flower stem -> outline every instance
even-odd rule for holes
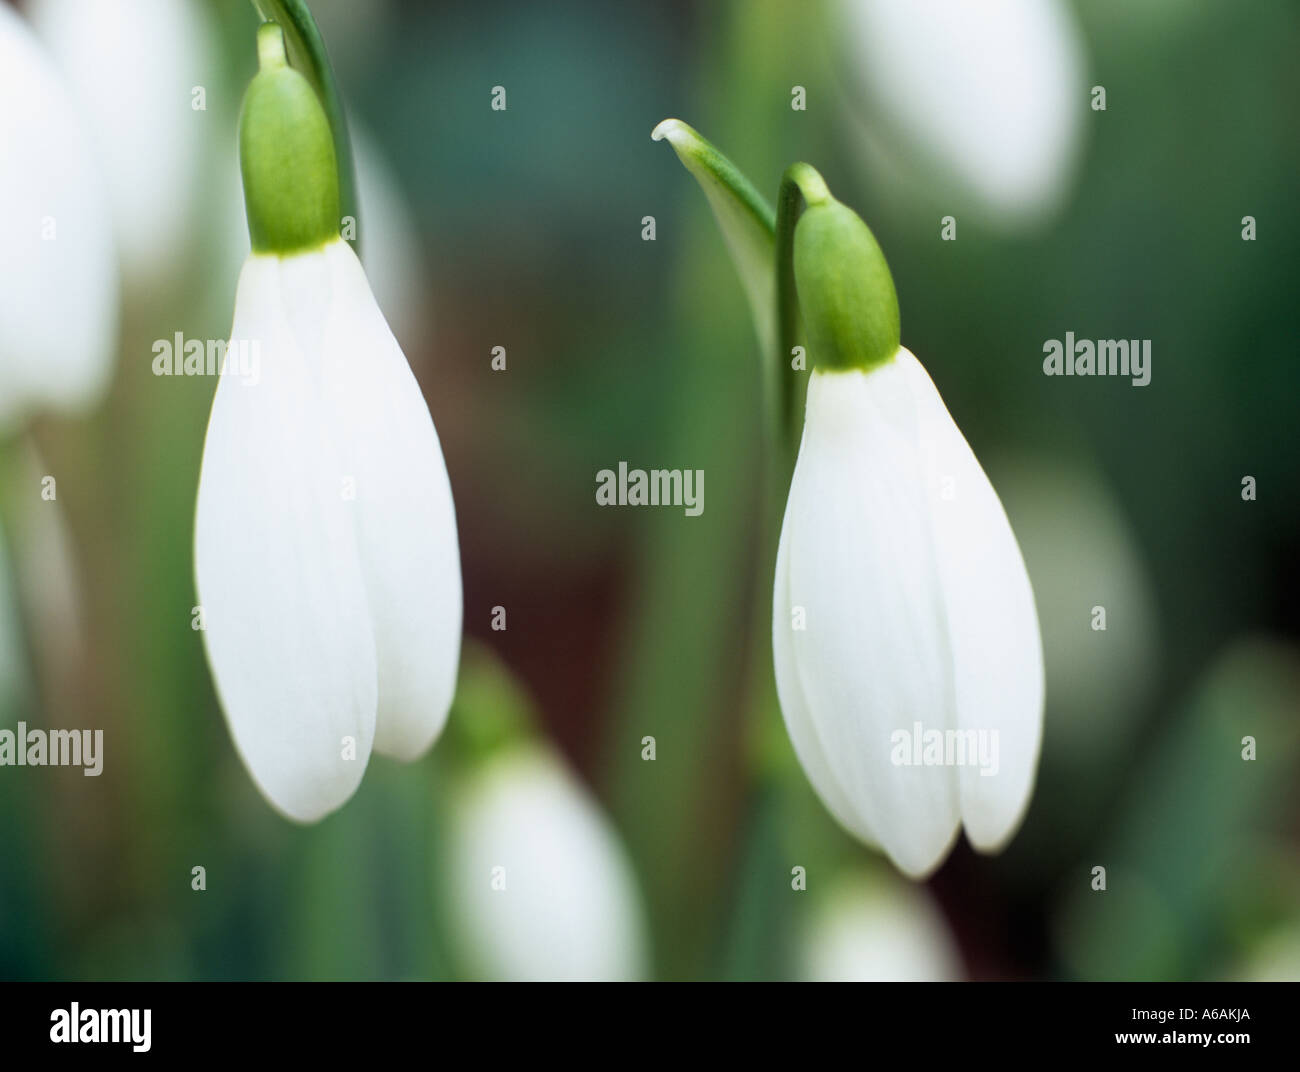
[[[785,468],[776,474],[783,484],[782,497],[798,447],[801,430],[800,413],[807,376],[796,374],[791,365],[793,348],[800,343],[801,327],[794,271],[794,231],[804,206],[824,203],[830,199],[828,188],[818,172],[806,163],[797,162],[791,165],[783,176],[778,196],[775,237],[776,258],[778,339],[778,362],[780,389],[781,441],[786,449],[782,457]],[[811,361],[805,353],[805,362]]]

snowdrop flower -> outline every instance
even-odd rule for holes
[[[923,887],[909,887],[885,876],[865,876],[839,880],[823,903],[818,905],[804,935],[800,959],[801,975],[805,980],[827,982],[924,982],[957,981],[963,977],[960,958],[946,921]]]
[[[96,401],[107,381],[118,333],[118,275],[107,201],[90,146],[60,78],[26,24],[6,5],[0,5],[0,226],[6,247],[0,262],[0,432],[9,428],[30,410],[46,407],[78,411]]]
[[[86,116],[106,173],[112,215],[125,278],[136,288],[150,288],[166,281],[185,251],[204,159],[205,111],[196,109],[194,92],[213,90],[218,58],[211,44],[216,34],[204,5],[184,0],[30,0],[29,9],[33,27],[69,80],[80,112]]]
[[[438,438],[416,382],[372,295],[363,270],[340,233],[336,163],[328,123],[307,79],[287,66],[280,28],[268,22],[259,33],[260,72],[249,87],[241,123],[241,156],[253,249],[238,281],[232,340],[260,344],[260,376],[253,386],[232,375],[220,378],[205,442],[196,516],[195,563],[209,662],[234,741],[259,788],[276,808],[295,820],[314,821],[343,804],[357,787],[372,749],[405,761],[420,756],[440,733],[453,695],[459,651],[462,601],[454,507]]]
[[[1033,216],[1054,206],[1063,194],[1076,159],[1083,118],[1089,107],[1088,86],[1084,83],[1082,50],[1071,14],[1063,0],[982,0],[978,4],[941,0],[846,0],[842,5],[843,39],[876,115],[869,128],[877,144],[896,160],[910,156],[914,165],[910,173],[927,177],[935,169],[974,196],[976,202],[1005,218]]]
[[[941,862],[963,822],[975,848],[995,852],[1012,835],[1028,803],[1039,751],[1044,689],[1041,645],[1033,597],[1022,558],[999,499],[920,362],[900,344],[897,300],[887,266],[873,236],[856,214],[833,199],[813,169],[798,164],[807,208],[794,230],[794,275],[814,367],[808,387],[805,426],[787,501],[776,564],[773,635],[777,690],[794,749],[821,799],[842,825],[863,841],[880,846],[908,876],[924,876]]]
[[[474,777],[456,812],[449,853],[449,899],[467,960],[478,978],[513,981],[622,981],[642,978],[646,972],[643,910],[630,865],[612,827],[585,790],[554,755],[536,746],[516,746],[492,759]]]

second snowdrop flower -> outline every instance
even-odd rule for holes
[[[892,280],[875,238],[852,210],[834,200],[811,167],[792,168],[808,206],[794,231],[794,275],[814,369],[809,382],[804,430],[784,516],[775,575],[773,640],[777,686],[787,727],[804,769],[828,809],[858,838],[881,847],[904,873],[920,877],[939,865],[963,823],[975,848],[995,852],[1017,828],[1031,791],[1040,744],[1044,685],[1040,635],[1028,575],[999,499],[923,367],[899,342],[898,308]],[[996,741],[997,763],[981,763],[979,741]]]
[[[276,808],[297,821],[315,821],[343,804],[357,788],[371,750],[409,761],[429,748],[444,724],[455,687],[460,642],[462,597],[454,507],[439,440],[416,381],[371,292],[364,271],[340,235],[336,157],[328,121],[309,82],[287,65],[280,27],[267,22],[258,34],[260,69],[245,98],[239,137],[252,251],[239,277],[231,344],[257,342],[261,357],[261,381],[250,387],[231,376],[220,378],[205,442],[196,516],[195,560],[209,662],[235,744],[260,789]]]
[[[89,138],[82,127],[64,83],[28,26],[8,5],[0,4],[0,230],[4,235],[4,253],[0,260],[0,435],[9,432],[31,413],[48,408],[76,412],[98,401],[108,381],[118,337],[118,270],[107,196]]]

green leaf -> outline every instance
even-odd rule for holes
[[[756,329],[765,357],[773,356],[776,339],[775,213],[753,185],[726,157],[688,125],[678,119],[665,119],[652,132],[653,141],[668,140],[687,169],[698,181],[712,208],[749,301]]]

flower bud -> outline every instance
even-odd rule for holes
[[[288,66],[282,30],[276,23],[264,23],[258,33],[259,70],[245,95],[240,125],[240,157],[250,238],[254,252],[283,254],[321,246],[339,233],[339,195],[336,153],[328,119],[308,79]]]
[[[795,165],[790,174],[799,184],[808,206],[796,225],[794,235],[794,271],[798,297],[812,358],[817,367],[841,370],[874,368],[893,357],[900,347],[900,326],[897,296],[885,258],[871,231],[854,211],[832,198],[818,174],[806,165]]]

